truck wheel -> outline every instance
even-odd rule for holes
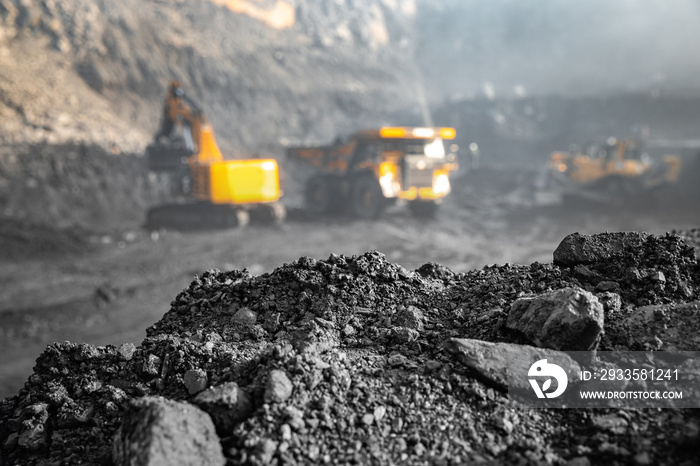
[[[343,199],[342,182],[341,178],[333,175],[316,175],[309,179],[306,186],[305,195],[305,203],[308,212],[315,215],[320,215],[342,211]]]
[[[408,205],[409,210],[414,216],[424,218],[433,218],[436,214],[439,208],[439,204],[434,201],[415,200],[409,202]]]
[[[310,178],[307,183],[305,190],[305,203],[307,211],[312,214],[319,215],[327,213],[330,209],[331,203],[329,182],[328,177],[321,175],[317,175]]]
[[[360,175],[353,180],[350,190],[350,207],[353,214],[360,218],[375,218],[379,216],[386,206],[386,200],[383,195],[378,181],[372,175]]]

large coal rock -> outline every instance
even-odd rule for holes
[[[583,351],[594,349],[600,339],[604,326],[604,308],[596,296],[579,288],[574,287],[558,290],[534,297],[524,297],[515,301],[511,307],[506,324],[508,328],[522,332],[526,337],[539,346],[562,350]]]
[[[560,362],[564,359],[563,365],[568,368],[568,380],[576,380],[580,374],[580,367],[577,363],[564,353],[525,345],[519,345],[507,343],[493,343],[476,340],[452,338],[445,343],[446,350],[453,354],[459,362],[473,370],[487,381],[504,390],[511,389],[529,390],[530,386],[526,377],[516,378],[509,377],[509,370],[527,367],[542,359],[553,359]]]
[[[624,300],[642,305],[679,300],[685,302],[693,299],[698,267],[691,235],[687,232],[683,235],[666,234],[658,236],[640,232],[620,232],[589,235],[576,233],[566,236],[553,253],[554,264],[571,272],[585,288],[619,292]]]
[[[113,461],[116,466],[141,465],[155,466],[178,465],[192,465],[211,466],[222,465],[226,463],[213,423],[207,414],[190,404],[168,400],[160,397],[144,397],[131,402],[125,413],[113,444]]]
[[[218,431],[224,434],[231,431],[236,424],[242,421],[251,415],[253,411],[253,407],[249,395],[234,382],[227,382],[215,387],[213,387],[198,394],[192,402],[210,415]]]
[[[561,266],[569,266],[591,264],[617,259],[627,254],[632,250],[641,248],[651,235],[643,232],[620,232],[618,233],[605,233],[594,235],[585,235],[574,233],[565,237],[553,253],[554,264]]]

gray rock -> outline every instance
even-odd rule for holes
[[[190,394],[192,395],[200,392],[206,388],[208,383],[208,378],[206,372],[200,369],[195,369],[193,370],[189,370],[185,373],[183,377],[185,386]]]
[[[576,350],[585,351],[595,348],[603,331],[604,317],[604,308],[596,296],[579,288],[575,287],[558,290],[532,298],[520,298],[513,303],[506,324],[508,328],[522,332],[529,339],[538,346],[562,350]]]
[[[287,441],[291,440],[292,436],[292,432],[291,428],[289,424],[282,424],[280,427],[280,435],[283,441]]]
[[[398,311],[392,319],[395,326],[399,327],[403,327],[419,331],[423,331],[425,318],[421,310],[414,306],[409,306]]]
[[[131,360],[136,350],[136,348],[134,344],[130,343],[125,343],[119,346],[117,351],[120,356],[125,360]]]
[[[405,327],[393,327],[391,333],[393,337],[399,342],[404,343],[412,342],[418,340],[420,335],[417,330]]]
[[[596,286],[596,291],[607,292],[613,292],[618,293],[621,289],[619,283],[612,281],[600,281]]]
[[[451,338],[445,344],[445,349],[455,357],[457,361],[473,370],[492,384],[502,389],[508,389],[531,390],[526,373],[532,364],[542,359],[547,359],[557,363],[566,371],[570,384],[578,379],[581,368],[578,363],[562,352],[529,346],[506,343],[494,343],[471,339],[463,339]],[[524,375],[521,377],[509,377],[509,371],[515,371]]]
[[[235,382],[228,382],[209,389],[202,392],[194,398],[193,403],[209,414],[213,421],[218,431],[222,433],[230,433],[236,424],[248,418],[253,411],[253,406],[247,392],[239,387]]]
[[[616,293],[610,292],[597,293],[596,296],[600,302],[603,306],[606,315],[618,313],[621,309],[622,305],[622,301],[620,295]]]
[[[28,449],[33,450],[46,446],[47,436],[45,425],[49,417],[48,408],[48,404],[44,403],[38,403],[29,406],[24,410],[23,415],[24,421],[17,440],[19,445]]]
[[[233,315],[232,319],[235,323],[246,326],[251,326],[256,324],[258,318],[257,313],[246,307],[242,307]]]
[[[112,459],[115,466],[140,465],[156,466],[164,465],[224,465],[225,461],[219,439],[215,432],[214,426],[209,416],[198,408],[187,403],[173,401],[160,397],[144,397],[131,402],[125,411],[121,425],[114,439],[112,447]]]
[[[144,359],[142,369],[144,373],[152,376],[156,376],[159,374],[162,361],[160,357],[150,354]]]
[[[425,370],[428,372],[432,372],[436,371],[442,367],[442,365],[439,361],[433,360],[427,360],[425,364]]]
[[[648,452],[643,452],[636,454],[633,458],[633,464],[636,466],[647,466],[653,464],[653,460]]]
[[[637,308],[622,321],[621,325],[628,329],[629,335],[634,335],[637,340],[644,341],[660,341],[657,349],[668,351],[700,351],[700,302],[693,303],[661,305],[653,305]]]
[[[383,406],[379,406],[374,409],[373,413],[374,419],[378,422],[379,422],[383,419],[386,414],[386,408]]]
[[[624,433],[627,429],[629,424],[627,420],[620,416],[615,414],[606,414],[608,415],[593,416],[591,420],[593,424],[598,428],[602,430],[606,430],[611,432],[615,434],[620,434]]]
[[[256,447],[255,456],[259,463],[260,464],[270,464],[276,451],[279,443],[269,438],[265,438],[260,441]]]
[[[8,436],[3,445],[3,448],[8,449],[14,448],[18,443],[18,441],[19,435],[15,432]]]
[[[588,457],[584,456],[579,456],[569,460],[566,464],[566,466],[589,466],[592,464],[591,463]]]
[[[270,372],[266,387],[264,397],[266,403],[285,402],[291,395],[293,390],[293,385],[291,381],[283,370],[275,369]]]
[[[574,266],[604,262],[624,254],[626,250],[640,248],[650,235],[643,232],[616,232],[614,233],[604,233],[593,235],[582,235],[578,233],[571,234],[564,238],[553,253],[553,264],[560,266]]]
[[[303,412],[297,408],[291,406],[287,406],[284,410],[287,422],[291,429],[298,431],[304,428],[306,424],[303,417]]]

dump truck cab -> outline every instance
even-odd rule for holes
[[[433,215],[442,201],[451,191],[449,173],[457,169],[456,154],[445,147],[445,142],[455,138],[454,128],[430,127],[383,127],[378,129],[361,131],[345,139],[337,139],[333,145],[314,147],[291,147],[286,151],[289,157],[312,165],[318,169],[317,173],[308,180],[305,193],[307,209],[314,213],[325,213],[347,209],[356,216],[366,218],[377,217],[391,201],[406,200],[411,211],[417,215]]]

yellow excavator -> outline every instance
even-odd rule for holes
[[[167,92],[160,127],[146,150],[148,167],[151,171],[166,175],[177,201],[149,209],[146,225],[149,229],[166,228],[225,228],[246,225],[252,216],[274,222],[280,222],[284,219],[285,211],[280,201],[279,165],[275,159],[225,160],[216,142],[213,129],[204,113],[185,93],[178,81],[172,80]]]
[[[579,198],[602,202],[611,202],[622,201],[629,197],[651,192],[655,189],[677,183],[680,175],[681,161],[677,155],[665,155],[659,160],[654,160],[642,150],[642,142],[636,139],[623,139],[610,138],[602,145],[592,145],[586,150],[573,149],[567,152],[557,151],[551,154],[546,171],[548,188],[561,191],[564,196]]]

